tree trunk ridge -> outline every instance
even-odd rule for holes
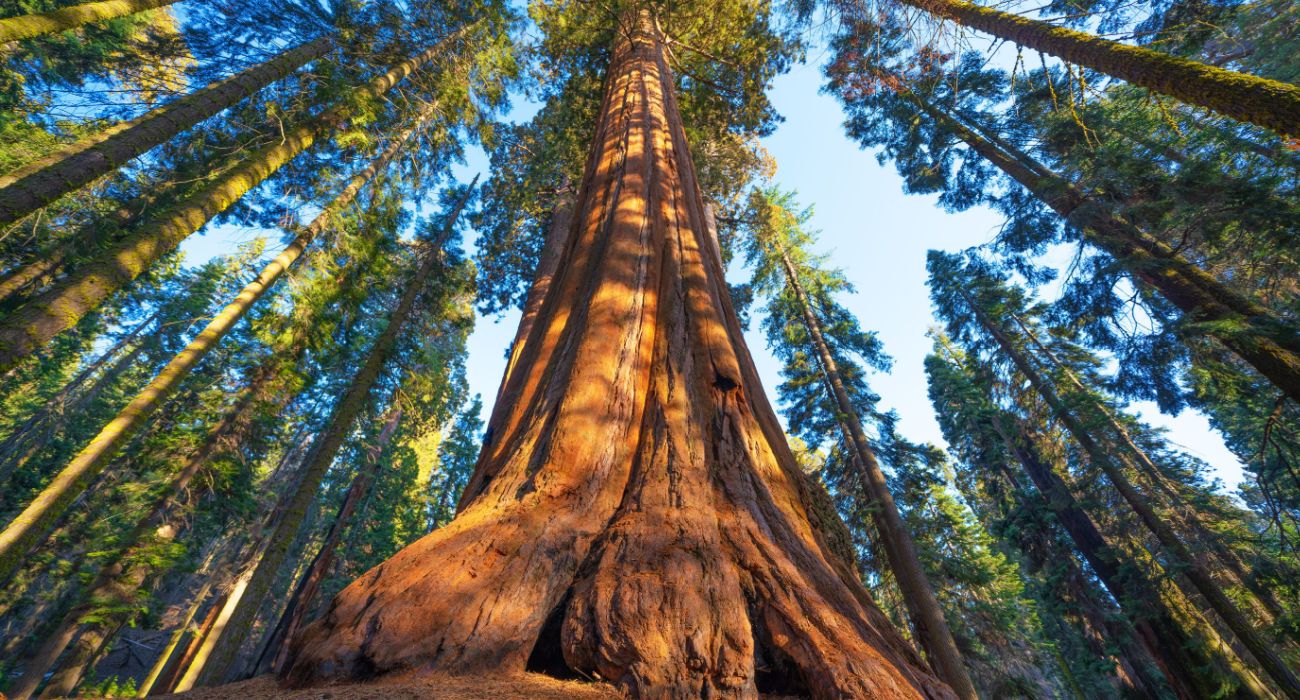
[[[643,21],[628,23],[614,50],[586,176],[575,203],[572,227],[544,300],[511,366],[502,395],[514,400],[495,410],[471,485],[456,519],[360,577],[336,597],[323,618],[296,637],[286,679],[295,686],[410,669],[462,673],[523,671],[532,657],[612,682],[640,698],[757,698],[760,691],[798,692],[816,697],[955,697],[925,666],[874,605],[815,523],[816,496],[798,468],[759,385],[705,228],[705,217],[660,41]]]

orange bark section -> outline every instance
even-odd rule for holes
[[[323,618],[299,636],[287,678],[296,684],[360,678],[410,668],[462,673],[522,671],[536,647],[558,647],[568,668],[615,683],[639,698],[756,698],[763,689],[798,690],[819,698],[954,698],[890,626],[811,520],[812,488],[799,471],[745,348],[711,239],[660,44],[645,31],[620,40],[611,64],[602,113],[570,230],[537,315],[516,347],[477,467],[457,519],[370,571],[339,594]]]

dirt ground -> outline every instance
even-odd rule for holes
[[[477,700],[485,698],[492,700],[621,700],[623,696],[607,684],[566,681],[532,673],[519,676],[495,677],[452,677],[440,675],[414,674],[382,678],[372,683],[322,687],[288,691],[280,687],[272,676],[268,675],[229,685],[198,689],[182,694],[162,696],[179,700],[371,700]]]

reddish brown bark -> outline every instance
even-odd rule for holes
[[[705,215],[660,43],[644,28],[618,40],[573,226],[550,288],[501,392],[513,400],[495,414],[459,517],[359,578],[336,597],[325,616],[297,638],[287,680],[298,685],[411,669],[464,673],[523,671],[530,657],[557,661],[586,675],[610,680],[636,696],[666,698],[755,698],[763,686],[825,698],[956,697],[921,664],[831,548],[814,493],[799,471],[747,353],[705,225]]]

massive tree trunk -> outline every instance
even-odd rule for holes
[[[189,236],[323,137],[328,137],[350,114],[353,100],[378,98],[441,53],[446,39],[376,77],[345,100],[321,114],[287,129],[280,141],[261,150],[166,211],[141,223],[138,228],[97,258],[0,321],[0,372],[6,371],[71,326],[115,292],[140,275]]]
[[[799,280],[798,272],[785,247],[779,241],[768,240],[763,243],[773,247],[783,266],[787,284],[795,295],[822,370],[827,390],[838,409],[838,418],[845,441],[852,447],[854,463],[868,492],[869,509],[883,542],[889,565],[898,583],[909,617],[927,657],[939,676],[962,698],[975,699],[977,694],[935,594],[920,562],[913,539],[898,510],[879,464],[862,427],[861,419],[853,405],[810,302]]]
[[[1113,257],[1134,278],[1150,286],[1186,315],[1186,320],[1206,326],[1206,332],[1243,359],[1294,400],[1300,401],[1300,336],[1288,322],[1261,305],[1235,291],[1189,261],[1171,247],[1108,210],[1103,203],[1008,144],[991,142],[957,119],[917,95],[910,94],[918,107],[967,144],[970,148],[1019,183],[1081,231],[1085,240]],[[1244,327],[1246,331],[1218,330]]]
[[[1237,120],[1269,128],[1284,136],[1300,137],[1300,87],[1244,73],[1232,71],[1146,48],[1107,39],[962,0],[900,0],[905,4],[1008,41],[1176,98],[1189,104],[1208,108]]]
[[[271,59],[151,111],[140,117],[114,126],[82,139],[0,178],[0,227],[5,226],[108,173],[181,132],[214,115],[329,51],[333,44],[330,38],[323,37],[285,51]]]
[[[41,13],[7,18],[0,21],[0,44],[68,30],[85,24],[118,18],[172,4],[178,0],[100,0]]]
[[[1154,536],[1170,560],[1191,584],[1194,593],[1199,593],[1237,639],[1251,653],[1259,668],[1290,698],[1300,698],[1300,681],[1261,632],[1257,630],[1194,556],[1165,519],[1159,516],[1144,495],[1140,493],[1108,451],[1104,450],[1058,395],[1051,385],[1028,360],[1000,325],[983,311],[962,288],[956,290],[969,307],[979,323],[994,339],[1005,354],[1025,377],[1088,456],[1090,461],[1101,469],[1116,490],[1142,523]],[[1243,681],[1250,680],[1243,674]]]
[[[613,682],[637,695],[667,698],[756,698],[760,688],[795,690],[817,697],[954,697],[889,625],[845,563],[833,552],[825,530],[837,525],[803,478],[762,390],[727,295],[722,268],[706,233],[704,212],[660,39],[640,20],[618,37],[571,234],[550,288],[505,384],[511,403],[495,413],[461,512],[453,522],[416,542],[354,582],[336,597],[325,616],[299,636],[287,677],[294,685],[357,678],[404,669],[507,673],[556,663]]]
[[[335,199],[275,258],[179,353],[159,373],[55,478],[0,535],[0,581],[5,580],[26,552],[39,543],[73,498],[106,467],[119,448],[137,431],[175,388],[298,258],[334,218],[353,202],[362,188],[391,161],[420,126],[418,121],[398,134],[377,158],[353,177]]]

